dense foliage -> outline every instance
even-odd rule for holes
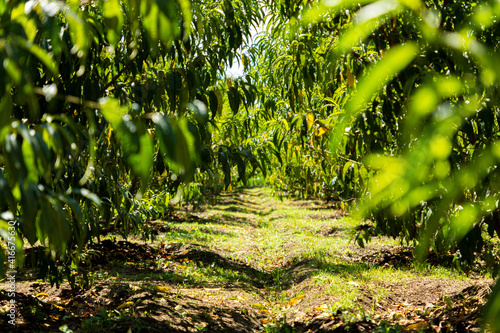
[[[243,158],[255,160],[250,152],[212,143],[210,128],[217,128],[216,116],[222,112],[227,85],[223,79],[224,70],[235,58],[250,29],[262,16],[261,7],[250,1],[233,5],[229,0],[206,4],[185,1],[169,2],[143,1],[0,1],[1,29],[0,33],[1,131],[0,207],[3,221],[16,221],[18,228],[16,248],[20,261],[23,241],[42,246],[37,259],[41,277],[48,276],[57,283],[64,274],[72,280],[86,242],[98,240],[102,232],[113,229],[126,236],[131,232],[140,232],[142,221],[168,213],[172,202],[179,201],[181,196],[191,197],[200,191],[219,193],[219,183],[206,187],[189,185],[195,180],[211,178],[236,160],[242,170],[240,178],[245,179]],[[253,101],[241,97],[239,91],[248,92],[243,84],[236,95],[244,106]],[[2,221],[2,235],[9,240],[9,225]],[[230,178],[226,170],[226,188]]]
[[[358,212],[374,221],[376,230],[414,244],[422,258],[429,251],[455,253],[457,266],[467,268],[479,252],[494,274],[499,260],[489,239],[499,229],[497,163],[500,158],[498,111],[498,54],[500,5],[495,1],[322,1],[275,1],[268,5],[255,0],[167,1],[137,0],[0,1],[0,231],[4,239],[11,239],[11,224],[18,225],[15,246],[9,244],[8,254],[16,250],[20,261],[24,242],[41,246],[36,264],[41,275],[55,282],[85,274],[79,267],[86,243],[98,241],[101,234],[113,228],[125,236],[142,232],[142,220],[164,217],[176,203],[209,198],[259,173],[282,195],[313,196],[343,203],[359,198]],[[226,79],[225,70],[235,62],[240,62],[245,71],[241,78]],[[498,312],[500,296],[488,308]],[[359,234],[360,243],[369,235]]]

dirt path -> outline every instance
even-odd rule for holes
[[[492,280],[464,276],[445,267],[413,264],[408,250],[399,246],[396,241],[378,237],[363,250],[352,244],[352,232],[359,222],[345,217],[343,213],[317,201],[279,201],[271,197],[267,188],[251,188],[223,195],[219,203],[203,211],[171,215],[167,221],[151,221],[146,225],[156,236],[156,241],[147,243],[140,240],[117,241],[107,240],[89,249],[87,263],[90,287],[85,290],[72,290],[66,282],[59,289],[43,282],[33,280],[31,271],[26,271],[24,281],[18,281],[16,299],[19,309],[17,332],[55,331],[98,332],[105,330],[116,332],[320,332],[334,331],[371,332],[395,324],[408,331],[478,331],[479,306],[484,303]],[[1,283],[0,306],[4,312],[8,309],[7,284]],[[5,323],[0,331],[8,332],[12,327]]]

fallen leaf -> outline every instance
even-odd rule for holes
[[[140,291],[141,289],[141,287],[134,285],[129,285],[130,289],[134,291]]]
[[[314,317],[316,321],[317,320],[323,320],[330,319],[330,317],[334,318],[332,320],[335,318],[333,317],[328,313],[323,313],[321,314],[317,315],[319,316]]]
[[[163,292],[167,293],[171,291],[173,289],[167,286],[156,286],[155,289],[161,292]]]
[[[127,301],[129,302],[126,302],[120,305],[115,309],[118,310],[130,307],[134,304],[133,303],[132,301]]]
[[[305,295],[300,295],[298,296],[297,296],[291,299],[288,303],[289,306],[293,306],[295,305],[301,301],[301,299],[305,297]]]
[[[316,312],[317,311],[321,311],[323,312],[327,310],[328,308],[329,307],[325,304],[320,305],[319,307],[315,307]]]
[[[39,293],[34,296],[37,297],[37,298],[43,296],[47,297],[50,296],[46,293],[42,292]]]
[[[258,309],[261,310],[265,310],[266,308],[266,306],[260,303],[254,303],[253,305],[252,303],[252,308]]]
[[[421,322],[420,322],[408,325],[403,328],[405,329],[403,330],[412,332],[421,331],[426,329],[429,327],[429,323],[423,321]]]

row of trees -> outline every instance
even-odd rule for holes
[[[0,234],[9,240],[9,222],[18,224],[16,241],[3,256],[15,250],[21,256],[24,243],[41,246],[36,264],[41,274],[57,284],[65,276],[71,281],[85,273],[78,264],[83,258],[86,243],[98,241],[102,232],[113,228],[125,235],[141,232],[144,219],[162,217],[176,201],[207,198],[260,172],[282,195],[313,196],[344,201],[358,198],[360,215],[371,217],[377,230],[414,244],[421,258],[430,250],[457,253],[456,262],[464,268],[471,264],[475,254],[480,252],[494,273],[499,258],[485,235],[498,227],[497,161],[500,157],[498,111],[498,50],[500,5],[495,1],[472,1],[424,0],[335,1],[283,0],[265,4],[257,0],[166,1],[108,0],[34,1],[0,0]],[[237,60],[246,69],[243,78],[225,79],[225,69]],[[489,305],[490,318],[499,318],[500,300],[498,286]],[[249,43],[252,32],[257,26],[263,30]]]

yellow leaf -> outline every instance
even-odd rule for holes
[[[172,289],[170,287],[166,286],[156,286],[155,289],[161,292],[165,292],[166,293],[171,291]]]
[[[305,295],[301,295],[297,296],[291,299],[288,303],[289,306],[293,306],[300,302],[301,299],[305,297]]]
[[[107,137],[107,141],[109,146],[110,145],[110,141],[113,129],[110,125],[109,127]]]
[[[244,69],[247,69],[248,68],[248,64],[245,54],[242,54],[241,57],[242,62]]]
[[[328,308],[329,307],[325,304],[324,304],[320,305],[321,306],[315,308],[316,311],[326,311]]]
[[[349,87],[353,87],[354,85],[354,76],[348,68],[346,71],[347,80],[348,84]]]
[[[423,330],[429,328],[429,323],[428,323],[424,321],[413,324],[408,325],[403,329],[406,331],[414,332]]]
[[[262,304],[258,303],[254,303],[253,305],[252,303],[252,308],[253,308],[257,309],[262,310],[266,309],[266,306]]]
[[[35,298],[36,296],[37,298],[43,296],[48,297],[49,295],[47,293],[41,292],[37,294],[36,294]]]
[[[322,126],[319,128],[318,129],[315,134],[318,137],[320,137],[328,131],[328,128]]]
[[[312,114],[307,114],[308,126],[308,131],[313,127],[314,121],[314,115]]]
[[[134,304],[133,303],[132,301],[127,301],[129,302],[126,302],[120,305],[115,309],[118,310],[130,307]]]

